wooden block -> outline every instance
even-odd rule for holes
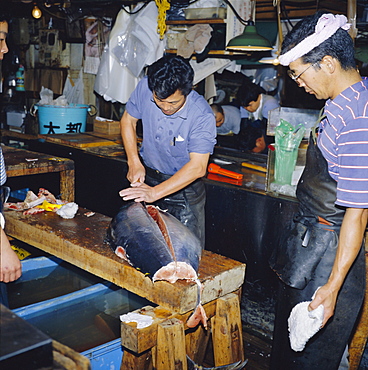
[[[152,282],[150,278],[134,268],[114,254],[110,247],[104,244],[104,237],[111,218],[97,213],[89,218],[83,215],[87,210],[80,207],[74,219],[64,219],[52,212],[33,215],[24,215],[20,212],[10,211],[5,211],[4,215],[6,220],[6,233],[11,236],[47,252],[102,278],[107,280],[173,312],[184,314],[194,309],[196,305],[197,291],[197,284],[181,280],[173,284],[163,281]],[[209,302],[238,289],[242,286],[245,274],[245,264],[208,251],[203,251],[198,273],[203,286],[202,299],[202,304]]]
[[[119,121],[105,120],[101,121],[95,119],[94,122],[93,127],[93,131],[97,133],[108,134],[108,135],[115,134],[120,134],[120,123]]]
[[[123,354],[122,363],[120,369],[121,370],[153,370],[152,361],[152,355],[151,351],[148,351],[140,355],[137,355],[132,353],[125,349]]]
[[[155,308],[151,306],[146,306],[142,308],[134,311],[134,312],[142,315],[146,315],[152,317],[153,321],[151,325],[145,328],[138,329],[136,323],[129,323],[121,322],[121,331],[122,345],[126,348],[138,354],[139,354],[155,346],[157,342],[157,328],[158,324],[166,320],[167,318],[172,317],[172,312],[171,312],[160,307]]]
[[[174,318],[166,320],[158,325],[156,356],[156,370],[163,370],[174,369],[181,370],[187,370],[187,364],[185,346],[185,342],[184,325],[182,321]]]
[[[166,320],[174,318],[181,320],[185,323],[193,311],[188,312],[184,314],[180,314],[176,312],[171,312],[160,306],[154,307],[150,306],[146,306],[132,312],[153,317],[153,322],[149,327],[138,329],[136,323],[129,323],[121,322],[121,330],[122,346],[138,354],[139,354],[152,348],[157,345],[157,330],[159,324]],[[205,312],[208,318],[212,317],[215,313],[216,305],[216,301],[212,301],[204,305]],[[187,332],[193,332],[195,329],[188,329]],[[209,336],[209,330],[207,333]]]
[[[237,294],[229,294],[225,296],[217,299],[216,309],[216,313],[212,320],[212,332],[214,356],[216,366],[221,366],[244,360],[243,342],[242,335],[242,327],[239,300]]]

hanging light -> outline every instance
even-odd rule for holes
[[[36,4],[34,4],[34,8],[32,10],[32,16],[36,19],[37,19],[41,18],[42,14],[42,11],[38,8]]]
[[[227,50],[236,51],[265,51],[272,50],[273,48],[268,40],[262,36],[258,34],[254,22],[250,20],[244,30],[242,34],[237,36],[230,40],[226,47]]]
[[[276,66],[280,64],[278,58],[281,52],[281,48],[283,40],[283,36],[281,20],[281,10],[280,6],[281,0],[274,0],[274,6],[276,7],[277,15],[277,21],[278,33],[276,41],[276,45],[274,47],[272,51],[272,56],[270,57],[265,57],[259,60],[260,63],[271,64],[275,65]]]

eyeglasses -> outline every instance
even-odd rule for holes
[[[290,78],[298,84],[298,80],[307,70],[313,66],[314,66],[319,63],[318,62],[314,62],[316,63],[311,64],[303,71],[297,75],[295,75],[295,74],[292,70],[288,70],[287,73]]]

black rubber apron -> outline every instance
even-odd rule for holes
[[[166,210],[190,229],[201,241],[202,249],[204,249],[205,243],[205,211],[204,211],[206,196],[204,182],[200,179],[198,179],[183,189],[155,202],[154,204],[164,210]],[[146,177],[145,182],[150,186],[155,186],[171,177],[171,175],[167,175],[159,172],[148,167],[145,167],[146,171]]]
[[[330,247],[317,267],[313,278],[304,289],[296,289],[288,286],[280,281],[276,311],[271,359],[271,369],[294,370],[334,370],[338,369],[342,355],[350,338],[364,298],[365,286],[365,257],[363,244],[358,256],[352,266],[339,293],[334,315],[318,333],[310,339],[303,351],[295,352],[290,347],[287,320],[293,307],[303,301],[310,301],[313,294],[317,288],[324,285],[328,280],[334,261],[338,245]],[[335,226],[340,227],[346,210],[334,205],[336,197],[336,181],[328,174],[328,166],[326,161],[311,135],[307,155],[306,166],[297,188],[297,197],[300,203],[297,219],[302,222],[312,219],[318,220],[318,216]]]

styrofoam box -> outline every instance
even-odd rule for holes
[[[24,124],[23,123],[25,116],[26,116],[24,112],[7,112],[7,125],[11,126],[20,127]]]

